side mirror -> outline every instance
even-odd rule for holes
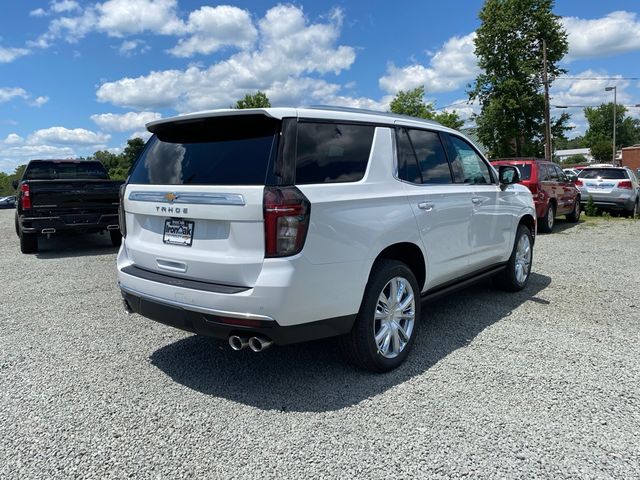
[[[17,190],[19,183],[19,181],[18,180],[14,180],[13,179],[12,184],[13,189]]]
[[[499,183],[502,185],[507,185],[514,184],[520,182],[520,176],[519,171],[516,167],[512,166],[499,166]]]

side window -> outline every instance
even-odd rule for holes
[[[568,181],[567,177],[566,179],[566,175],[557,165],[553,165],[554,169],[559,181],[564,182]]]
[[[557,182],[557,181],[561,181],[557,171],[556,170],[555,165],[547,164],[545,166],[548,172],[549,178],[549,180]]]
[[[305,184],[354,182],[362,179],[366,170],[372,145],[375,127],[368,125],[353,125],[333,123],[299,122],[298,127],[296,157],[296,184]]]
[[[406,129],[402,128],[397,130],[398,154],[398,175],[400,179],[409,182],[419,184],[422,182],[422,178],[414,151]]]
[[[462,139],[454,136],[449,136],[452,146],[453,167],[455,172],[461,172],[462,176],[461,182],[472,184],[490,184],[494,182],[488,166],[476,152],[474,148],[468,143]]]
[[[548,172],[547,166],[544,164],[539,163],[537,164],[538,170],[538,181],[549,181],[550,178]]]
[[[409,134],[418,162],[422,177],[422,184],[447,184],[452,183],[451,171],[439,136],[436,132],[414,129],[410,129]]]

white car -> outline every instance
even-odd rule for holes
[[[373,371],[387,371],[399,365],[409,353],[421,320],[421,302],[491,275],[504,288],[515,291],[525,287],[530,275],[536,224],[534,204],[529,189],[516,183],[520,177],[514,167],[502,167],[499,175],[470,141],[459,133],[434,122],[384,113],[325,107],[209,111],[155,121],[146,126],[153,133],[121,191],[121,228],[124,238],[117,261],[119,283],[127,310],[194,333],[227,339],[232,348],[260,351],[274,343],[281,345],[340,335],[340,343],[355,364]]]

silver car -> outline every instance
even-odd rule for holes
[[[603,210],[620,212],[629,217],[637,217],[640,195],[640,188],[637,177],[631,169],[624,167],[590,167],[582,170],[579,174],[576,184],[581,194],[581,202],[584,206],[591,197],[595,206]]]

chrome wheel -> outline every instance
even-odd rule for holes
[[[516,250],[515,265],[515,276],[518,283],[523,284],[529,275],[532,255],[531,242],[528,235],[522,235],[519,240]]]
[[[378,298],[374,320],[374,328],[375,342],[379,354],[386,358],[395,358],[402,352],[409,342],[415,325],[416,313],[416,300],[412,287],[408,280],[402,277],[394,277],[384,287]]]
[[[554,225],[555,216],[555,212],[553,207],[554,206],[550,205],[547,214],[547,226],[549,230],[550,231],[551,231]]]

